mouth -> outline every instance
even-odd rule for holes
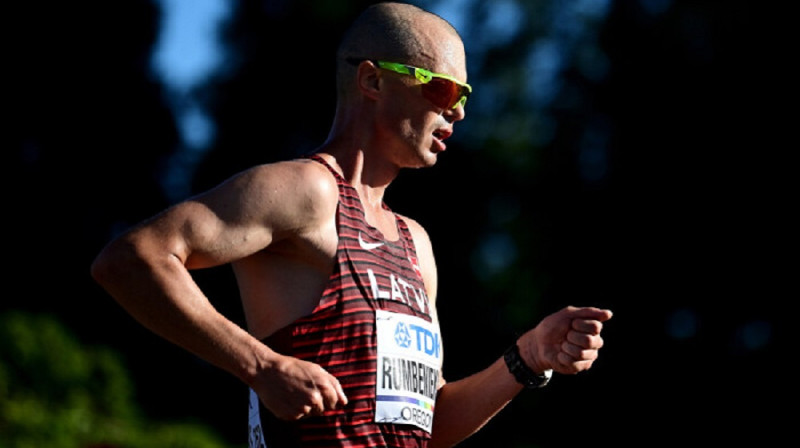
[[[433,133],[433,136],[438,140],[443,141],[450,137],[452,134],[452,130],[445,128],[438,128],[440,129],[436,129]]]
[[[440,152],[445,151],[446,147],[444,141],[452,135],[452,130],[448,128],[439,128],[434,130],[432,134],[433,140],[433,144],[432,148],[436,152]]]

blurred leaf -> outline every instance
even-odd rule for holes
[[[126,368],[117,353],[104,348],[83,346],[55,317],[11,311],[0,315],[0,431],[3,435],[3,443],[18,448],[47,446],[53,448],[95,447],[166,448],[214,448],[226,446],[218,435],[199,424],[148,422],[142,416],[133,398],[134,389]]]

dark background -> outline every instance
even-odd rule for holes
[[[776,404],[785,401],[785,373],[793,353],[778,344],[787,334],[795,293],[789,290],[791,210],[788,130],[795,115],[790,95],[788,29],[782,23],[787,14],[763,3],[740,1],[612,2],[593,43],[606,57],[605,75],[591,79],[576,65],[566,64],[555,101],[533,106],[518,93],[527,80],[519,75],[524,50],[546,28],[535,19],[555,2],[521,3],[532,24],[515,38],[486,52],[469,73],[475,92],[446,152],[433,169],[403,173],[386,198],[393,210],[417,218],[430,232],[440,270],[439,306],[447,350],[444,373],[451,381],[479,370],[497,358],[512,339],[547,314],[569,304],[608,307],[616,313],[604,331],[606,345],[592,371],[572,377],[557,376],[547,389],[524,393],[463,446],[579,446],[599,441],[624,446],[693,440],[737,445],[751,436],[768,442],[780,427]],[[55,314],[88,344],[105,344],[122,352],[136,382],[138,401],[152,418],[200,420],[239,446],[246,442],[246,390],[235,379],[152,335],[130,319],[89,277],[89,263],[111,237],[175,201],[159,186],[180,138],[160,83],[147,69],[158,30],[158,8],[148,1],[30,2],[11,7],[6,38],[4,163],[5,173],[6,294],[0,309]],[[212,111],[218,135],[196,171],[191,191],[200,192],[248,166],[298,155],[324,141],[333,113],[333,52],[343,28],[367,2],[242,2],[223,38],[237,51],[235,69],[195,94]],[[237,322],[243,322],[230,270],[220,268],[195,273],[214,305]],[[604,166],[601,176],[586,177],[584,143],[600,129]],[[493,244],[512,241],[512,261],[488,273],[480,255]],[[552,139],[526,143],[531,113],[550,118]],[[501,109],[482,110],[481,86],[501,86]],[[464,11],[471,23],[481,23],[490,1]],[[660,14],[648,14],[647,3],[665,5]],[[463,34],[468,48],[479,36]]]

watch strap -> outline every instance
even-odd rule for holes
[[[546,386],[550,380],[552,375],[552,369],[545,370],[542,374],[537,374],[526,365],[520,354],[518,346],[515,342],[504,353],[504,360],[509,371],[515,378],[517,382],[530,389],[539,388]]]

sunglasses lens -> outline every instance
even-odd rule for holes
[[[443,78],[434,78],[429,82],[422,85],[422,92],[425,97],[435,105],[440,108],[447,109],[453,107],[461,97],[461,92],[462,88],[454,82]]]

